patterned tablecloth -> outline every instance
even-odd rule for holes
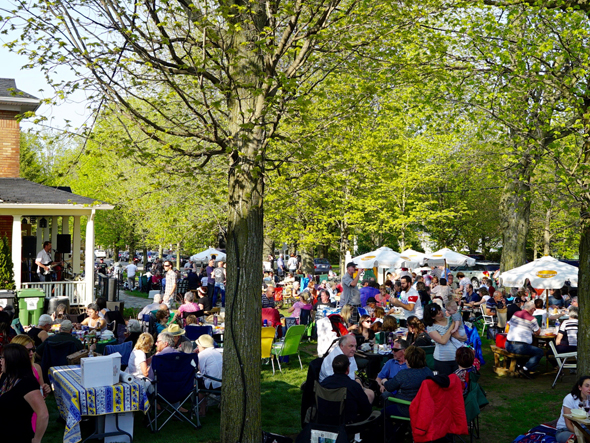
[[[116,385],[85,389],[81,384],[81,366],[58,366],[50,368],[49,377],[54,386],[56,402],[61,416],[66,422],[63,443],[76,443],[82,440],[79,424],[84,416],[94,416],[135,411],[147,412],[149,405],[147,393],[141,384],[136,382],[130,384],[120,383]]]

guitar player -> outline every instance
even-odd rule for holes
[[[50,271],[52,266],[61,262],[53,262],[50,253],[52,245],[50,241],[45,241],[43,244],[43,248],[37,255],[35,262],[38,267],[37,271],[40,282],[51,281],[51,275],[49,272],[46,276],[43,271]]]

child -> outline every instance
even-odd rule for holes
[[[458,312],[458,304],[454,301],[449,301],[446,305],[446,309],[447,313],[452,319],[454,323],[454,327],[451,333],[455,333],[458,329],[461,336],[465,336],[465,330],[463,324],[462,316],[460,312]]]

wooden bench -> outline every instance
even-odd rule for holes
[[[490,345],[492,351],[494,355],[494,359],[495,361],[493,371],[498,375],[502,376],[506,375],[510,376],[515,377],[519,375],[516,369],[516,365],[518,360],[529,360],[531,356],[510,353],[504,349],[498,347],[494,345]]]

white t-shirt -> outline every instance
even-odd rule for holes
[[[37,254],[36,261],[44,265],[49,265],[52,261],[51,256],[44,250],[46,249],[43,249]],[[40,266],[37,272],[41,272],[43,270]]]
[[[415,316],[422,320],[423,316],[423,309],[421,303],[420,297],[417,291],[413,287],[408,291],[402,291],[400,297],[400,301],[404,304],[410,304],[414,303],[414,310],[403,310],[404,318],[407,319],[411,316]]]
[[[131,278],[135,276],[137,269],[137,267],[132,263],[128,265],[124,268],[127,270],[127,274],[128,278]]]
[[[546,310],[542,309],[536,309],[533,314],[533,316],[540,315],[542,316],[542,320],[541,324],[543,325],[547,325],[547,317],[548,315]]]
[[[563,407],[567,407],[571,410],[580,408],[580,399],[574,399],[571,393],[564,398],[561,410],[560,415],[556,428],[559,429],[566,429],[567,427],[563,414],[564,414]]]
[[[146,354],[142,351],[138,349],[133,350],[130,356],[126,372],[136,377],[140,378],[144,377],[144,376],[141,370],[141,363],[146,361]]]
[[[460,280],[459,285],[459,286],[463,286],[463,296],[466,296],[467,294],[467,285],[471,284],[471,281],[466,277],[464,277]]]
[[[339,345],[337,344],[330,354],[324,358],[321,368],[319,379],[320,383],[327,377],[334,374],[332,363],[336,356],[344,354],[343,353]],[[355,374],[358,369],[358,367],[354,357],[349,358],[350,363],[348,376],[354,381],[356,376]]]

